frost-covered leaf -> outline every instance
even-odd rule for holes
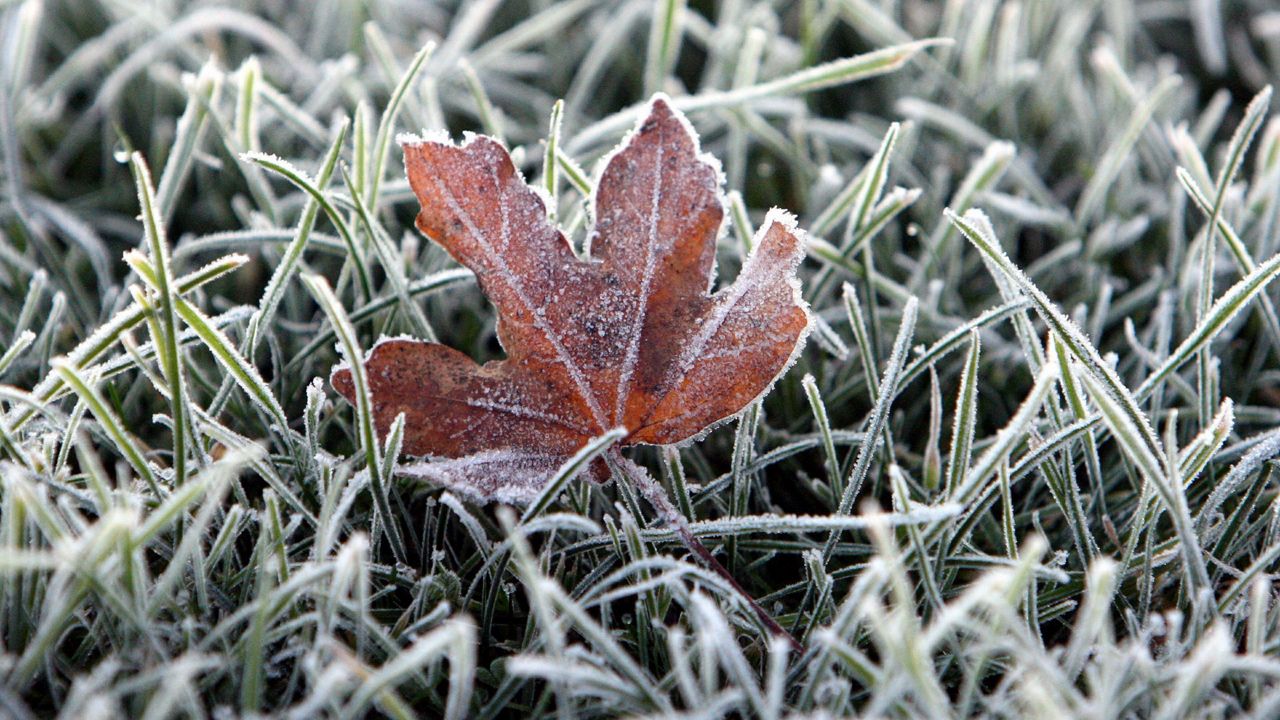
[[[450,459],[415,466],[415,474],[455,488],[467,487],[477,500],[527,500],[581,445],[615,427],[627,429],[621,444],[672,444],[687,440],[737,413],[768,389],[798,353],[811,322],[794,274],[804,254],[803,237],[788,212],[770,212],[735,283],[712,295],[709,291],[714,275],[715,245],[724,215],[718,163],[700,152],[694,130],[664,96],[656,96],[646,119],[608,160],[594,195],[596,225],[590,236],[587,259],[578,258],[564,235],[549,219],[543,198],[526,184],[499,141],[472,135],[460,146],[437,139],[403,138],[408,177],[422,205],[416,225],[473,273],[498,312],[498,335],[508,358],[479,365],[464,354],[446,346],[409,339],[386,339],[365,360],[378,431],[384,435],[397,414],[406,414],[404,452]],[[350,400],[354,394],[349,370],[339,367],[331,377],[335,388]],[[591,470],[600,479],[608,470],[598,461]]]

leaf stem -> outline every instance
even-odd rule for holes
[[[667,497],[664,488],[649,473],[645,468],[626,458],[615,448],[606,455],[611,466],[627,478],[644,497],[659,515],[673,530],[686,549],[708,569],[720,576],[739,596],[747,604],[770,633],[787,641],[799,657],[806,652],[805,646],[775,620],[693,534],[686,519]]]

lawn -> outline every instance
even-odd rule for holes
[[[723,0],[314,0],[0,0],[0,718],[110,718],[1083,717],[1280,717],[1280,617],[1273,580],[1280,567],[1280,286],[1280,131],[1270,84],[1280,77],[1280,12],[1267,0]],[[660,92],[718,162],[724,220],[714,240],[716,290],[747,279],[778,207],[795,215],[805,244],[797,278],[810,316],[802,349],[762,397],[746,398],[680,443],[630,445],[631,432],[594,424],[578,454],[514,430],[474,441],[551,455],[530,493],[486,493],[444,476],[451,460],[400,452],[453,418],[430,413],[385,423],[372,403],[348,402],[329,379],[389,336],[437,341],[483,363],[519,349],[496,290],[415,226],[423,179],[411,187],[400,142],[495,137],[581,258],[592,254],[611,152],[638,134]],[[645,337],[694,363],[726,363],[743,348],[698,354],[668,337]],[[780,333],[770,305],[742,321]],[[585,303],[574,320],[605,331]],[[377,379],[351,374],[353,398]],[[510,489],[518,478],[494,472],[484,479]]]

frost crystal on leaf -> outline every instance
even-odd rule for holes
[[[566,238],[548,219],[543,198],[526,184],[500,142],[486,136],[470,136],[459,146],[445,140],[401,137],[409,181],[421,204],[416,226],[472,271],[498,313],[497,333],[508,358],[481,365],[448,346],[409,339],[381,340],[365,360],[376,426],[383,435],[398,414],[405,413],[404,453],[446,459],[413,465],[409,472],[482,501],[528,502],[562,463],[590,439],[616,426],[628,429],[622,445],[680,443],[733,416],[766,391],[798,354],[811,323],[794,274],[804,255],[803,235],[790,214],[771,210],[735,283],[712,295],[716,243],[724,214],[718,165],[700,152],[692,126],[659,95],[646,118],[607,161],[594,195],[596,224],[589,238],[590,260],[576,258]],[[349,400],[355,397],[349,369],[338,367],[331,384]],[[599,460],[590,473],[603,480],[608,471]]]

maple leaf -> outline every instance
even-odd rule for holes
[[[402,139],[408,179],[421,204],[416,226],[470,270],[498,312],[497,335],[508,357],[481,365],[446,345],[406,339],[381,339],[365,360],[376,428],[383,436],[399,413],[405,414],[403,452],[438,459],[401,469],[477,500],[529,503],[566,460],[592,438],[618,426],[627,429],[621,445],[680,443],[733,416],[766,391],[798,354],[811,322],[794,274],[804,254],[803,238],[789,213],[771,210],[735,283],[713,294],[715,249],[724,214],[717,161],[700,153],[693,127],[659,95],[644,120],[608,159],[593,197],[595,222],[583,260],[548,217],[543,198],[526,184],[501,143],[486,136],[469,136],[462,145],[415,138]],[[334,388],[354,403],[350,371],[339,366],[330,378]],[[598,460],[591,473],[603,481],[609,471]]]

